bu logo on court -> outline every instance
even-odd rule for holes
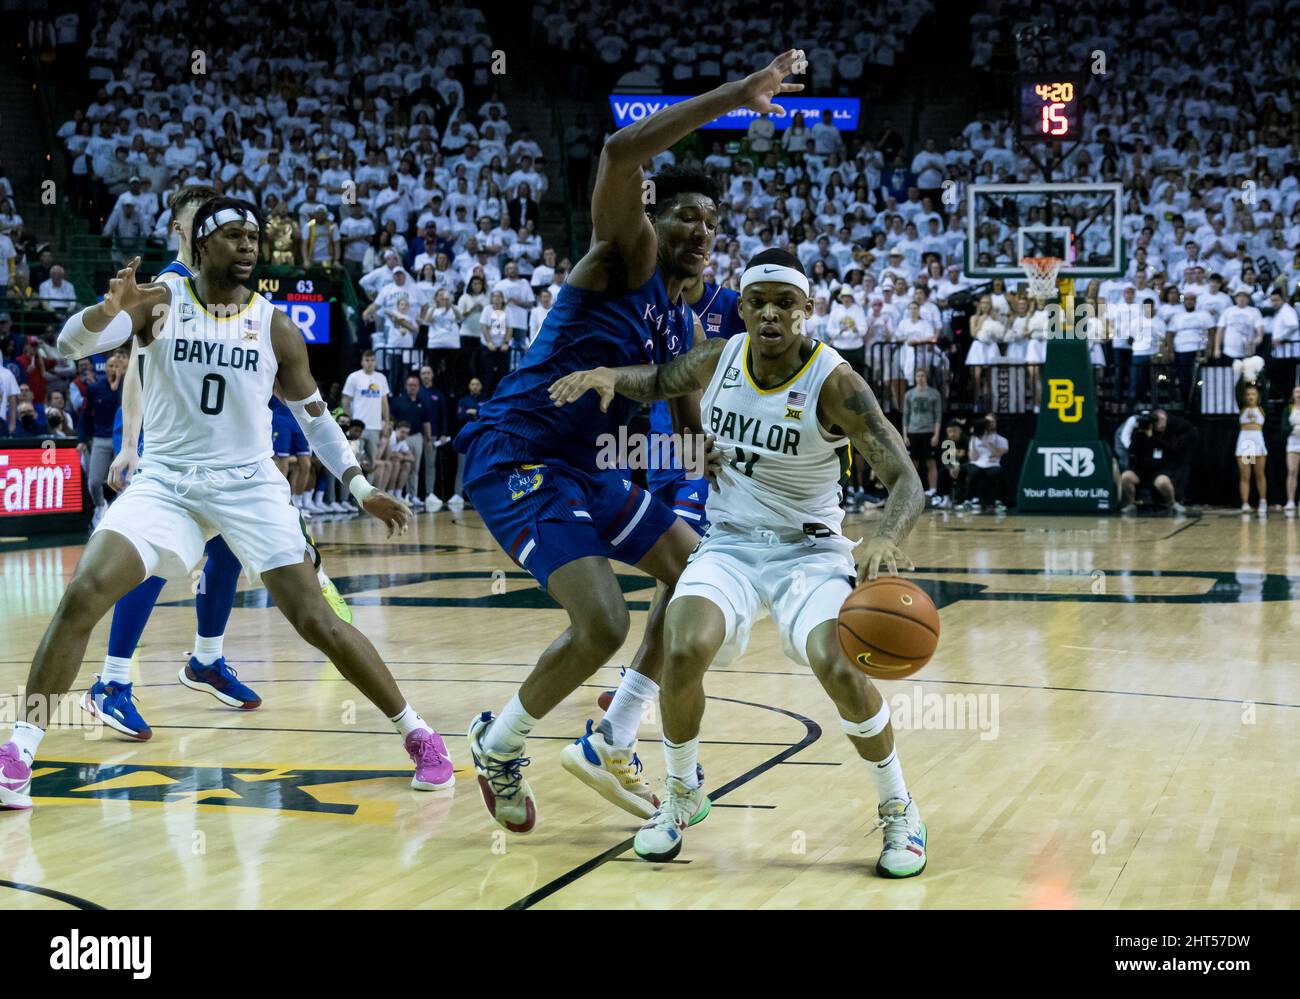
[[[1095,470],[1094,458],[1092,449],[1087,447],[1038,447],[1038,451],[1044,458],[1044,475],[1050,477],[1065,475],[1078,478],[1087,478],[1092,476]]]
[[[1074,381],[1063,378],[1061,379],[1049,379],[1049,395],[1048,408],[1057,411],[1059,419],[1064,423],[1073,423],[1078,422],[1082,419],[1084,396],[1075,393]]]

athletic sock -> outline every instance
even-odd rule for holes
[[[33,761],[45,732],[36,725],[23,721],[16,721],[13,728],[12,741],[17,745],[25,762],[30,765]]]
[[[676,778],[689,788],[695,789],[700,786],[697,769],[699,750],[699,738],[697,737],[677,745],[665,739],[664,742],[667,776]]]
[[[115,682],[119,684],[126,684],[131,682],[130,673],[131,659],[111,656],[106,656],[101,674],[101,680],[106,683]]]
[[[906,801],[910,800],[896,748],[895,747],[884,761],[875,762],[866,760],[881,803],[894,798]]]
[[[196,634],[192,655],[202,666],[210,666],[223,656],[223,649],[224,635],[219,635],[212,637],[205,637]]]
[[[500,714],[490,725],[483,743],[484,750],[497,756],[514,756],[521,752],[528,736],[539,720],[528,713],[523,707],[517,692]]]
[[[645,703],[657,700],[660,689],[655,681],[629,668],[625,673],[614,695],[611,705],[604,717],[611,727],[611,740],[614,745],[620,747],[630,746],[636,739],[638,727],[644,712]]]
[[[431,731],[431,727],[408,702],[397,716],[390,718],[397,728],[400,734],[404,738],[414,731],[426,730]]]

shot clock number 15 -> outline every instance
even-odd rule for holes
[[[1042,102],[1040,131],[1045,135],[1056,136],[1064,135],[1069,131],[1070,121],[1065,112],[1067,105],[1072,104],[1074,99],[1074,85],[1070,82],[1036,84],[1033,90]]]
[[[1065,77],[1022,76],[1017,78],[1018,130],[1019,138],[1026,141],[1041,140],[1052,142],[1074,138],[1080,134],[1082,124],[1081,89],[1079,81]]]

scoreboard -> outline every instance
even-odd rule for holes
[[[268,299],[276,308],[285,313],[298,328],[309,345],[330,343],[330,313],[334,290],[318,279],[270,276],[257,279],[257,291]]]
[[[1082,136],[1082,88],[1079,79],[1057,75],[1033,74],[1016,77],[1015,108],[1018,138],[1023,141],[1058,142],[1079,140]]]

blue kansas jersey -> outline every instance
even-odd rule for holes
[[[565,283],[535,340],[524,355],[519,367],[501,380],[491,400],[481,407],[478,418],[459,432],[454,446],[468,455],[463,479],[466,483],[502,464],[559,462],[585,472],[597,472],[598,438],[607,434],[617,436],[618,427],[625,426],[641,404],[616,395],[605,413],[600,412],[599,396],[592,391],[567,406],[556,407],[549,395],[550,384],[566,374],[601,366],[614,367],[650,363],[664,363],[689,347],[692,325],[688,307],[669,303],[662,278],[657,271],[641,288],[619,295],[583,290]]]
[[[155,277],[156,280],[168,274],[176,274],[184,278],[192,278],[196,276],[193,271],[177,259],[172,261],[161,270],[158,273]]]
[[[738,311],[739,291],[706,282],[699,298],[690,308],[699,320],[707,338],[729,338],[745,330]],[[665,469],[651,469],[647,471],[647,482],[652,492],[671,507],[680,484],[686,481],[684,472],[677,467]],[[650,427],[652,435],[666,435],[674,432],[670,411],[666,402],[657,402],[652,405],[650,413]],[[702,502],[702,497],[708,494],[706,490],[690,497],[693,502]],[[686,349],[692,347],[688,341]],[[697,432],[702,428],[691,428]]]

